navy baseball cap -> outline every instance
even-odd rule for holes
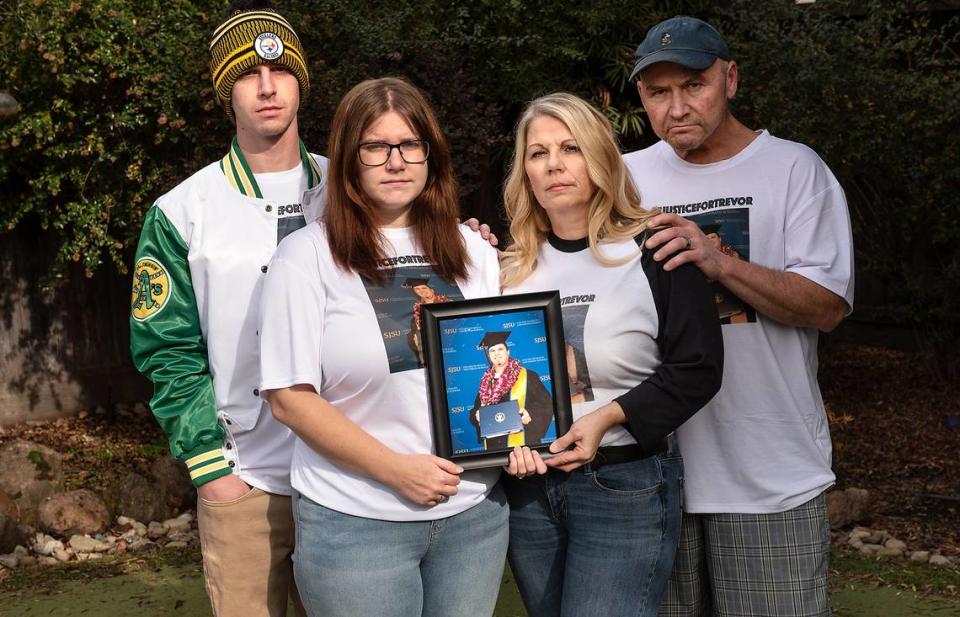
[[[651,28],[635,53],[635,65],[629,79],[636,77],[641,70],[653,64],[661,62],[670,62],[695,70],[707,69],[717,58],[731,60],[730,50],[721,36],[712,26],[697,18],[686,16],[676,16],[659,23]]]

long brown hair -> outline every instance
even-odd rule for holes
[[[360,187],[358,150],[363,134],[372,123],[383,114],[392,111],[403,117],[418,137],[429,142],[428,176],[424,189],[411,206],[410,217],[415,239],[430,260],[436,272],[449,281],[465,278],[469,260],[462,237],[457,229],[458,207],[458,188],[453,172],[448,145],[431,107],[423,93],[413,85],[399,78],[381,78],[360,82],[343,97],[333,118],[328,154],[330,158],[326,207],[324,217],[329,246],[337,265],[373,281],[382,282],[385,276],[379,266],[386,257],[385,240],[376,223],[375,206]]]

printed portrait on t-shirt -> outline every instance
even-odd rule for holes
[[[736,208],[712,211],[687,217],[697,224],[710,242],[723,253],[749,262],[749,208]],[[753,307],[742,300],[717,281],[709,281],[713,292],[721,323],[725,325],[756,322],[756,313]]]
[[[306,222],[304,217],[302,204],[298,203],[277,206],[278,215],[277,244],[291,233],[305,226]]]
[[[464,299],[457,285],[448,282],[437,275],[429,265],[417,265],[392,269],[387,280],[381,286],[364,279],[364,285],[374,309],[382,335],[391,373],[423,368],[423,341],[421,331],[421,305]],[[425,258],[420,257],[420,263],[427,263]],[[411,259],[417,256],[408,256],[403,259]]]
[[[303,207],[300,200],[304,191],[308,188],[304,167],[300,164],[297,168],[283,172],[253,174],[263,199],[274,202],[268,206],[268,211],[275,207],[277,219],[277,243],[279,244],[285,237],[306,225]]]
[[[562,310],[566,357],[571,403],[576,404],[595,400],[584,349],[584,325],[590,304],[571,305],[563,304]],[[592,300],[593,296],[583,296]]]

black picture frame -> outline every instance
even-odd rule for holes
[[[453,461],[466,470],[507,465],[509,453],[519,439],[546,458],[549,444],[570,429],[572,415],[559,291],[550,291],[422,305],[422,328],[428,389],[436,454]],[[497,437],[489,427],[503,418],[509,408],[518,408],[522,418],[525,410],[530,419],[519,432]],[[494,348],[501,343],[508,352],[508,374],[505,382],[492,379],[495,372],[490,352],[502,360],[503,351]],[[500,413],[480,415],[482,408],[495,406]],[[545,429],[547,404],[544,391],[549,399],[549,421]],[[498,405],[515,399],[517,404]],[[497,393],[506,398],[493,401]],[[530,381],[535,376],[540,384]]]

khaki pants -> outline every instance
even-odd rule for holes
[[[296,616],[305,616],[294,581],[291,558],[295,542],[291,497],[267,493],[255,487],[246,494],[231,502],[214,502],[198,499],[198,522],[206,587],[215,617],[286,617],[288,597],[292,600]]]

